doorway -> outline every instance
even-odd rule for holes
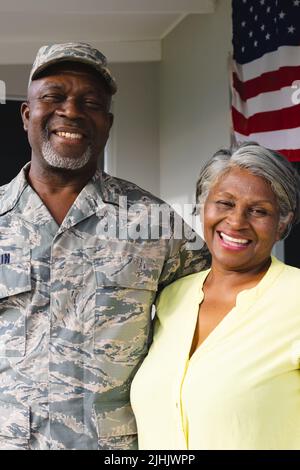
[[[23,128],[23,124],[21,118],[20,109],[22,101],[8,99],[5,104],[0,104],[0,124],[1,160],[0,186],[9,182],[18,174],[21,169],[30,159],[31,151],[27,139],[27,135]]]

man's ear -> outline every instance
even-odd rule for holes
[[[26,132],[28,129],[28,124],[30,116],[30,111],[28,102],[23,102],[21,106],[21,114],[23,122],[23,127]]]

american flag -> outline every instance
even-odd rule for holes
[[[253,140],[268,148],[279,151],[292,161],[300,161],[300,0],[232,0],[233,31],[233,63],[232,86],[232,119],[234,136],[236,141],[246,141]]]

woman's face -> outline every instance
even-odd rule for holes
[[[210,191],[204,206],[204,231],[205,239],[212,256],[213,263],[224,269],[241,271],[256,270],[263,266],[269,259],[273,245],[278,240],[285,226],[279,223],[279,209],[276,197],[268,182],[259,176],[255,176],[245,169],[233,168],[220,178]]]

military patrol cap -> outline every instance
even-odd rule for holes
[[[101,52],[87,43],[79,42],[70,42],[66,43],[56,44],[42,46],[38,51],[37,55],[31,70],[29,81],[30,86],[31,81],[38,77],[39,73],[41,72],[51,65],[61,62],[78,62],[89,65],[97,71],[103,78],[107,84],[112,95],[117,92],[117,86],[115,80],[107,66],[107,59]]]

